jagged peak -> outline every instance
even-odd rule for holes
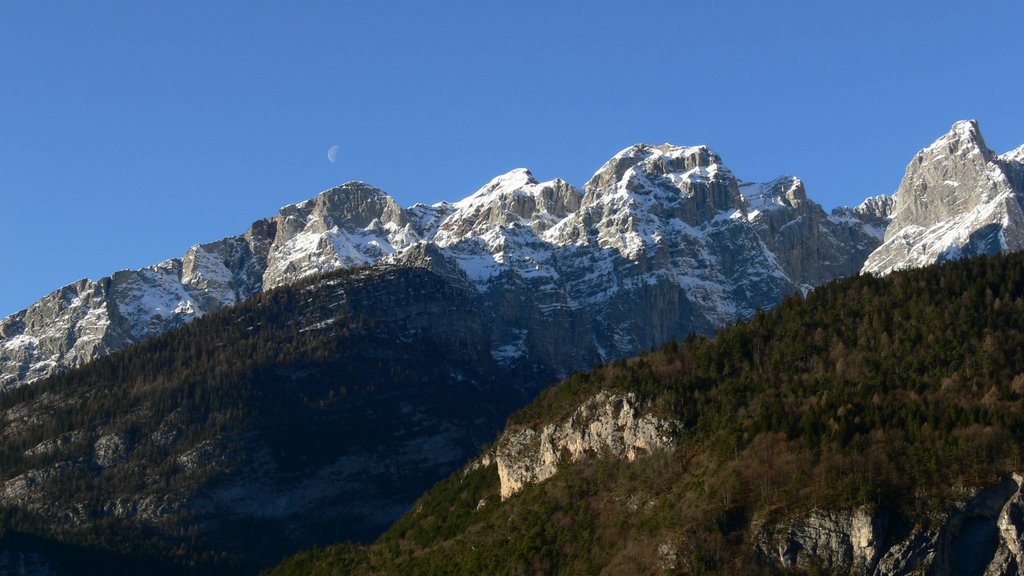
[[[952,126],[950,132],[954,133],[962,137],[972,138],[977,137],[980,133],[978,122],[974,119],[957,120]]]
[[[391,196],[377,187],[362,181],[351,181],[338,186],[322,191],[313,198],[296,206],[303,212],[308,211],[314,216],[329,216],[335,223],[347,228],[351,226],[363,228],[375,221],[388,222],[404,225],[408,219],[405,212]],[[286,214],[290,206],[282,209],[281,213]]]
[[[472,195],[453,204],[451,214],[440,224],[434,239],[442,245],[449,245],[471,234],[483,234],[485,230],[501,229],[518,226],[529,226],[535,233],[540,233],[579,208],[581,193],[565,180],[558,178],[543,182],[538,181],[527,168],[517,168],[494,178]]]
[[[740,182],[738,187],[749,218],[755,218],[759,213],[769,210],[780,208],[798,208],[808,201],[803,181],[796,176],[784,175],[768,182],[761,183],[753,182]]]
[[[601,166],[584,186],[586,192],[585,205],[603,201],[612,201],[623,192],[645,194],[644,190],[653,189],[651,185],[659,181],[669,181],[670,186],[657,185],[666,189],[658,195],[664,196],[664,192],[698,182],[707,182],[725,180],[734,180],[730,171],[724,165],[719,155],[705,145],[690,146],[635,144],[619,152]]]
[[[720,156],[706,145],[680,146],[667,143],[659,145],[639,143],[623,149],[606,162],[594,175],[587,186],[596,180],[603,180],[605,176],[613,174],[617,182],[627,170],[639,164],[643,165],[644,171],[653,176],[662,176],[672,173],[683,173],[699,168],[724,167]]]
[[[470,196],[452,204],[456,212],[463,213],[477,212],[482,209],[496,205],[504,205],[518,196],[528,196],[534,198],[539,208],[543,209],[545,202],[544,196],[550,196],[553,191],[557,194],[579,197],[579,193],[573,186],[561,178],[557,178],[547,181],[541,182],[536,179],[530,170],[523,168],[517,168],[494,178]]]
[[[517,192],[528,186],[539,183],[530,170],[526,168],[516,168],[494,178],[471,195],[453,204],[456,209],[460,210],[488,203],[493,199]]]
[[[706,145],[683,146],[666,143],[658,145],[643,143],[637,143],[622,150],[615,154],[609,161],[631,158],[664,157],[669,159],[698,158],[704,159],[704,165],[721,162],[720,156]]]
[[[394,203],[393,198],[381,189],[364,181],[354,180],[324,190],[305,200],[283,206],[278,211],[280,215],[286,215],[298,212],[306,213],[320,207],[353,200],[383,198],[390,203]]]
[[[886,219],[890,217],[895,206],[895,199],[890,195],[883,194],[870,197],[867,198],[857,206],[852,208],[853,212],[864,215]]]
[[[1014,149],[998,156],[1000,160],[1006,162],[1015,162],[1024,164],[1024,144]]]
[[[952,154],[959,154],[979,152],[987,162],[995,155],[986,146],[977,121],[972,119],[956,121],[947,133],[943,135],[919,153],[918,158],[920,159],[926,156],[944,156]]]

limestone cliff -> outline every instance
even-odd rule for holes
[[[501,498],[506,499],[518,492],[527,484],[540,482],[554,475],[562,463],[578,461],[590,457],[604,457],[631,460],[657,450],[672,450],[680,427],[678,422],[645,413],[643,405],[634,393],[618,394],[602,391],[584,402],[566,420],[546,425],[539,429],[525,428],[508,430],[501,435],[494,448],[477,461],[476,466],[485,466],[495,462],[499,476]]]
[[[755,548],[763,562],[784,569],[808,569],[819,566],[841,573],[881,576],[926,573],[938,576],[964,574],[982,574],[989,576],[1021,574],[1024,568],[1024,476],[1014,474],[994,486],[968,492],[950,510],[936,511],[928,523],[920,523],[907,528],[900,526],[889,511],[860,509],[840,511],[815,510],[791,519],[772,522],[756,519],[751,528]]]

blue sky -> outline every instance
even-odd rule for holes
[[[975,4],[959,1],[818,1],[478,2],[71,2],[12,0],[0,4],[0,211],[3,216],[1,316],[14,312],[63,284],[182,255],[191,244],[242,232],[252,221],[343,181],[358,179],[380,186],[404,205],[465,197],[498,173],[526,165],[541,179],[562,177],[580,186],[611,154],[635,142],[710,144],[741,179],[762,180],[789,173],[804,178],[810,195],[828,208],[894,190],[910,157],[961,118],[978,118],[989,146],[1001,152],[1024,143],[1024,78],[1019,69],[1024,2],[1007,0]],[[332,144],[340,147],[334,165],[325,157]]]

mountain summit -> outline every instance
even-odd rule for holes
[[[955,122],[949,132],[915,155],[893,197],[895,205],[882,245],[866,261],[863,271],[875,274],[885,274],[897,269],[917,267],[958,257],[1024,249],[1024,214],[1022,210],[1024,187],[1022,180],[1022,148],[1000,156],[987,147],[975,120]]]

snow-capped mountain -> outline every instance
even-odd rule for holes
[[[1004,251],[1015,251],[1024,248],[1024,213],[1022,209],[1024,190],[1024,146],[999,156],[987,147],[975,120],[956,122],[949,132],[918,153],[907,167],[903,180],[893,197],[895,206],[891,209],[891,221],[886,230],[883,244],[866,261],[862,271],[875,274],[885,274],[899,269],[922,266],[954,258]]]
[[[193,247],[182,257],[139,270],[118,272],[96,281],[81,279],[0,322],[0,389],[12,387],[91,360],[267,290],[321,272],[381,262],[430,268],[454,281],[467,282],[501,308],[508,331],[492,345],[495,358],[510,362],[533,355],[550,356],[558,346],[545,326],[573,324],[575,353],[565,370],[631,354],[692,330],[706,333],[775,303],[788,294],[857,271],[878,240],[876,212],[860,208],[829,215],[807,197],[801,180],[789,176],[764,184],[741,182],[707,146],[635,145],[617,153],[580,190],[561,179],[540,182],[525,168],[499,176],[462,201],[402,208],[383,191],[357,181],[322,192],[308,201],[283,207],[275,216],[255,222],[244,234]]]

